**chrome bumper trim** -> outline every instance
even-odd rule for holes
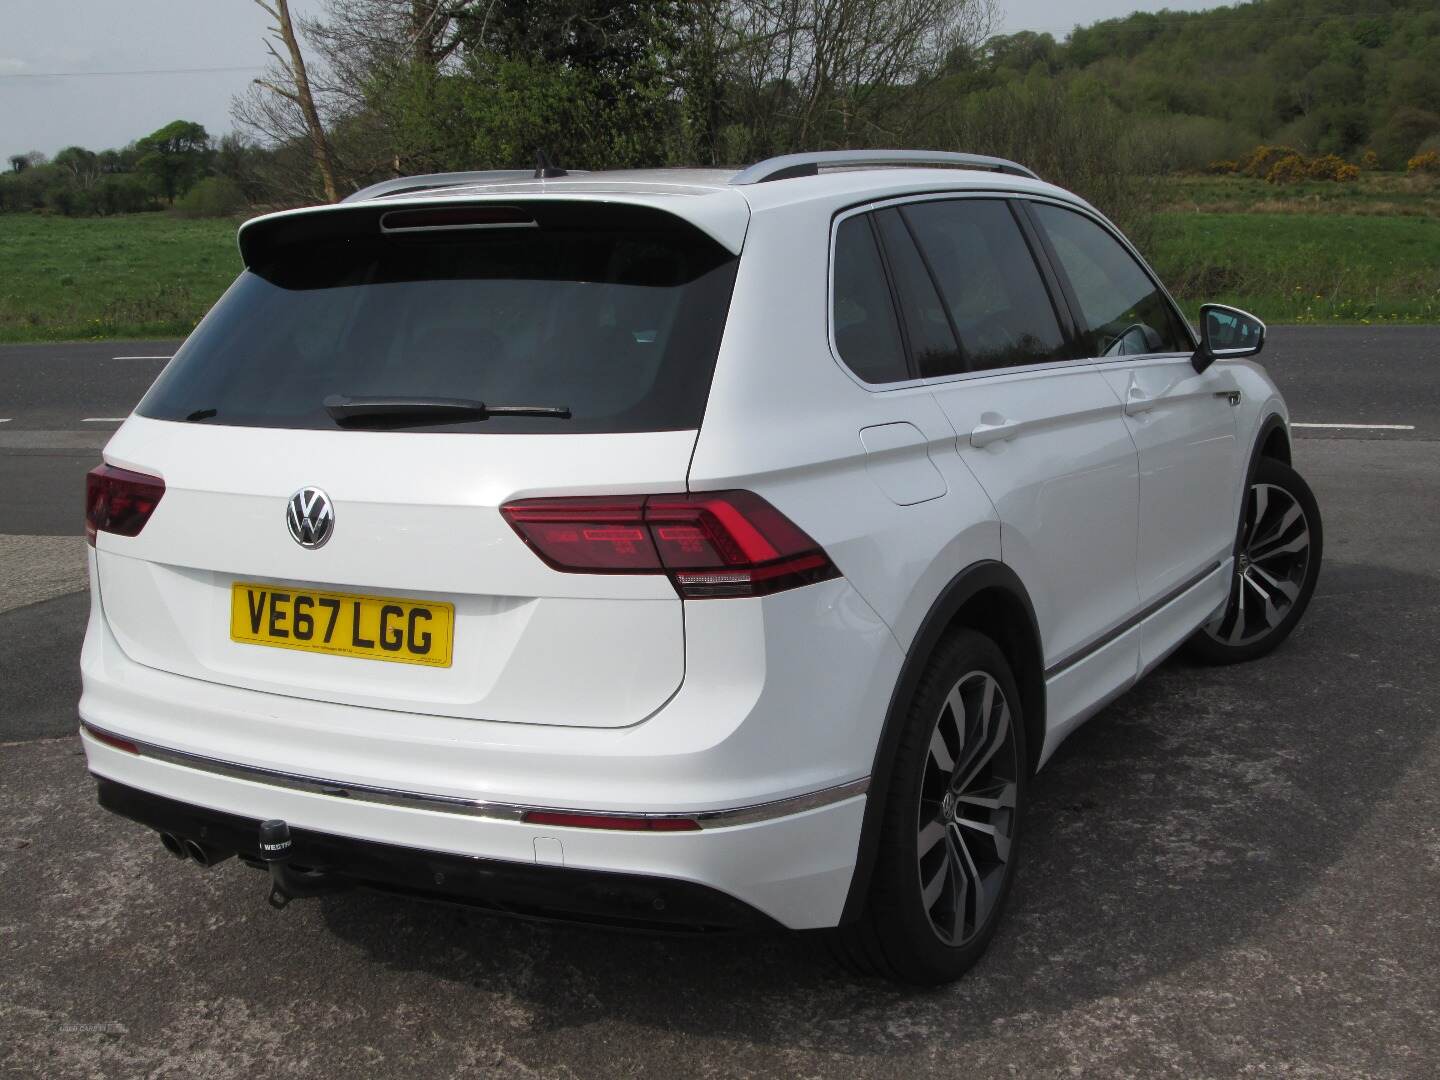
[[[591,814],[638,820],[684,820],[697,822],[703,830],[750,824],[803,813],[867,793],[869,777],[779,800],[728,809],[678,813],[654,814],[492,802],[329,780],[214,759],[139,741],[81,720],[82,734],[94,738],[102,745],[111,745],[110,739],[134,745],[141,757],[234,779],[338,798],[495,820],[520,822],[527,812]]]

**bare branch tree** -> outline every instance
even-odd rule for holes
[[[903,135],[895,128],[908,125],[914,101],[956,48],[977,45],[987,34],[994,20],[994,0],[721,0],[728,31],[729,73],[735,121],[749,131],[756,153],[809,147],[863,144]]]
[[[334,164],[328,139],[315,103],[304,58],[289,11],[287,0],[253,0],[277,22],[268,29],[280,39],[288,54],[288,59],[280,54],[272,41],[266,40],[266,46],[276,64],[268,78],[254,80],[255,85],[269,92],[277,98],[294,106],[303,120],[304,134],[310,145],[315,164],[319,171],[326,200],[333,203],[339,200]],[[282,116],[284,110],[273,111],[254,101],[258,116],[271,122],[273,130],[294,126]]]

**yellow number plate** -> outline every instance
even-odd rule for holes
[[[237,582],[232,587],[230,637],[238,642],[369,659],[443,667],[451,665],[454,609],[450,603],[320,592],[276,586]]]

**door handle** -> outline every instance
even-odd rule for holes
[[[999,441],[1006,441],[1014,438],[1022,428],[1022,422],[1007,419],[995,413],[984,413],[980,422],[970,433],[970,442],[973,447],[982,448]]]
[[[1128,416],[1135,416],[1152,411],[1156,405],[1156,400],[1145,394],[1136,387],[1130,386],[1124,406],[1124,413]]]

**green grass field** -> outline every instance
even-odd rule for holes
[[[1153,264],[1192,317],[1202,301],[1234,303],[1273,323],[1440,323],[1440,184],[1432,178],[1368,174],[1357,184],[1305,184],[1278,189],[1263,182],[1237,177],[1175,177],[1156,181],[1159,209],[1143,247]],[[187,334],[241,268],[234,240],[236,220],[187,220],[160,212],[99,219],[0,213],[0,342],[183,336]]]
[[[236,221],[211,219],[187,220],[158,212],[93,219],[10,213],[0,215],[0,342],[185,336],[237,274],[241,266],[235,243]]]
[[[1274,323],[1440,323],[1440,218],[1278,213],[1185,213],[1169,211],[1160,214],[1146,255],[1193,318],[1200,303],[1210,301],[1234,304]]]

